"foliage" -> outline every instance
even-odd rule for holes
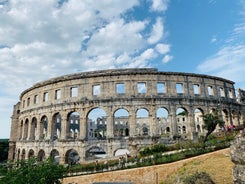
[[[215,110],[211,113],[205,114],[203,117],[204,123],[204,127],[207,131],[206,135],[205,136],[203,141],[204,143],[206,142],[209,135],[215,130],[217,125],[220,125],[218,126],[223,127],[225,123],[224,121],[220,119],[218,115],[218,111],[216,110]]]
[[[205,172],[197,172],[194,174],[189,176],[184,179],[184,184],[214,184],[214,183],[210,176]]]
[[[64,173],[66,169],[62,166],[60,165],[56,165],[54,161],[50,159],[46,161],[38,163],[36,161],[34,158],[27,161],[21,161],[17,163],[12,165],[8,168],[7,172],[0,180],[0,184],[30,184],[34,183],[39,184],[52,184],[56,183],[57,184],[61,183],[61,179],[63,178],[63,173]]]
[[[8,150],[9,146],[8,139],[0,139],[0,162],[6,161],[8,157]]]

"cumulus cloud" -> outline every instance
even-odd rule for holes
[[[158,17],[155,24],[153,25],[151,34],[149,38],[148,39],[148,43],[150,44],[154,44],[156,43],[162,38],[164,29],[162,19],[159,17]]]
[[[173,59],[173,56],[169,55],[165,55],[162,60],[162,63],[166,64],[167,63]]]
[[[159,58],[168,53],[170,49],[163,39],[164,35],[164,24],[161,17],[163,12],[167,10],[168,2],[167,0],[158,1],[158,0],[151,1],[151,7],[143,12],[147,16],[142,20],[137,19],[134,15],[135,8],[141,5],[142,0],[132,0],[128,1],[114,0],[96,0],[92,1],[88,0],[79,1],[75,0],[44,0],[40,1],[26,0],[0,0],[0,69],[1,67],[0,79],[1,95],[6,97],[6,99],[17,99],[21,91],[31,86],[35,83],[49,78],[71,73],[92,70],[131,67],[150,67],[153,59]],[[12,103],[7,110],[12,111]],[[156,16],[151,17],[149,13],[154,13]]]
[[[245,45],[238,45],[236,46],[227,46],[221,49],[215,54],[209,58],[208,58],[202,63],[197,67],[198,71],[202,73],[206,73],[226,78],[237,82],[241,82],[244,81],[245,62]]]
[[[166,11],[167,9],[169,0],[152,0],[152,5],[151,9],[154,11]]]

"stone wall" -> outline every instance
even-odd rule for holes
[[[241,184],[245,183],[245,137],[243,137],[240,135],[239,135],[234,142],[231,147],[231,159],[234,164],[235,162],[235,166],[233,169],[234,184]]]
[[[227,126],[232,125],[240,125],[244,120],[245,110],[241,104],[237,102],[234,85],[232,81],[218,77],[189,73],[167,72],[161,72],[156,69],[149,68],[147,69],[126,69],[85,72],[62,76],[38,83],[27,89],[21,93],[19,101],[14,107],[12,118],[10,141],[9,159],[19,160],[22,159],[27,159],[33,156],[37,157],[41,161],[50,156],[58,157],[61,164],[68,163],[71,155],[76,152],[81,161],[88,160],[92,149],[102,149],[108,157],[113,157],[118,150],[123,149],[127,149],[132,156],[142,147],[158,143],[160,137],[166,137],[170,140],[176,135],[180,135],[184,139],[193,139],[193,135],[204,133],[202,129],[203,123],[202,115],[208,113],[214,109],[218,109]],[[99,115],[100,121],[92,120],[89,115],[97,109],[101,110]],[[182,110],[185,113],[180,116],[178,110]],[[124,112],[121,117],[119,111]],[[142,111],[145,116],[140,116]],[[103,134],[97,134],[103,131]]]

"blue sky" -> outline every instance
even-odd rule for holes
[[[64,1],[52,0],[0,0],[0,127],[0,138],[9,138],[12,107],[18,102],[19,94],[25,89],[40,81],[66,74],[99,69],[154,67],[161,71],[171,71],[199,73],[217,76],[229,79],[236,82],[235,88],[245,88],[245,0],[132,0],[128,1],[118,0],[68,0]]]

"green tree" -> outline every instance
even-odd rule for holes
[[[8,157],[8,150],[9,146],[8,139],[0,139],[0,162],[6,161]]]
[[[9,167],[6,173],[0,180],[0,184],[34,184],[32,183],[39,184],[52,184],[57,183],[55,184],[60,184],[66,170],[62,165],[56,165],[54,161],[50,159],[46,161],[42,162],[37,162],[34,158],[27,161],[21,161]]]
[[[205,136],[203,141],[204,143],[206,142],[209,135],[215,130],[217,125],[220,125],[218,126],[223,127],[225,123],[224,121],[219,118],[218,112],[219,111],[215,110],[211,113],[205,114],[203,117],[204,123],[204,127],[207,131],[206,135]]]

